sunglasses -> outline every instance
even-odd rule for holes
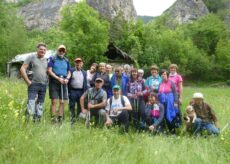
[[[59,49],[59,52],[63,52],[64,54],[65,50],[66,49]]]

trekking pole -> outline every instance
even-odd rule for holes
[[[89,110],[86,114],[86,125],[85,123],[86,128],[89,128],[90,124],[90,112]]]
[[[63,84],[61,82],[61,99],[62,103],[64,103],[63,92]],[[61,76],[59,77],[63,79],[63,76]]]
[[[88,109],[86,115],[86,120],[85,124],[86,128],[89,128],[90,122],[90,109]],[[88,97],[88,103],[90,100],[90,96],[88,92],[87,99]]]
[[[221,133],[223,133],[229,125],[229,121],[223,128],[221,131]]]
[[[65,87],[66,85],[66,89],[67,101],[69,104],[69,98],[68,85],[66,83]]]

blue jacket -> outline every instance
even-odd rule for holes
[[[123,72],[122,74],[121,80],[122,86],[121,85],[122,89],[121,87],[122,92],[123,93],[121,94],[126,96],[127,95],[127,91],[126,88],[129,81],[129,79]],[[116,78],[114,73],[111,79],[111,87],[112,89],[115,84],[116,86],[115,80]]]
[[[83,80],[84,78],[83,83],[83,92],[85,92],[86,91],[88,87],[87,86],[87,76],[86,72],[87,71],[81,70],[83,74]],[[73,72],[77,69],[76,68],[72,68],[70,69],[71,73],[71,76],[68,84],[70,85],[71,84],[72,76]],[[70,87],[69,85],[69,89],[72,89]]]
[[[158,92],[159,86],[162,80],[160,76],[158,74],[157,77],[153,77],[152,75],[147,78],[145,83],[146,87],[151,88],[153,87],[151,86],[155,86],[155,92]]]

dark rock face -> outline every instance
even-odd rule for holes
[[[180,24],[189,23],[193,21],[198,19],[198,18],[203,16],[209,13],[208,9],[202,0],[178,0],[173,4],[174,5],[164,12],[165,15],[166,13],[169,17],[169,22],[172,22]]]

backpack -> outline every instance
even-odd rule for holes
[[[121,103],[124,108],[125,106],[125,101],[123,96],[121,94]],[[112,100],[112,96],[109,101],[110,107],[111,110]]]

